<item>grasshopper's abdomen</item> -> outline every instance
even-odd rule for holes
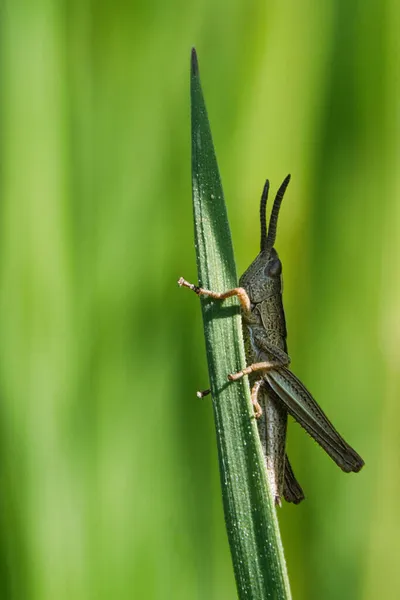
[[[257,421],[258,429],[264,456],[267,473],[276,504],[280,504],[280,499],[283,493],[285,461],[285,453],[287,422],[287,411],[265,380],[258,394],[258,401],[262,409],[262,415]],[[253,308],[251,319],[243,317],[243,331],[246,354],[246,361],[248,365],[258,362],[275,360],[273,353],[267,351],[267,347],[275,347],[286,352],[286,328],[284,318],[279,318],[283,313],[283,308],[281,313],[276,312],[277,304],[276,299],[267,299]],[[263,376],[258,373],[252,373],[249,377],[251,387]],[[261,343],[256,342],[261,339]]]
[[[276,504],[281,504],[281,498],[283,494],[285,467],[285,455],[287,424],[287,411],[276,395],[270,388],[262,387],[259,392],[258,400],[263,410],[261,417],[257,421],[258,429],[264,456],[265,463],[268,477]]]

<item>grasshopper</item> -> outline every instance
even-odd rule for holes
[[[283,197],[290,180],[288,174],[276,194],[267,230],[266,209],[270,181],[265,182],[260,205],[261,239],[260,252],[239,280],[239,287],[220,293],[198,287],[181,278],[178,282],[180,286],[187,287],[199,295],[206,295],[215,299],[223,300],[228,297],[237,296],[241,306],[242,325],[248,366],[236,373],[228,375],[228,380],[235,381],[248,374],[251,387],[251,397],[263,451],[268,478],[276,504],[280,505],[282,494],[286,501],[297,504],[304,499],[304,493],[296,479],[285,451],[288,414],[292,416],[328,454],[344,472],[359,472],[365,462],[338,433],[310,393],[296,376],[289,369],[290,359],[287,353],[287,333],[282,298],[282,265],[275,247],[278,217]]]

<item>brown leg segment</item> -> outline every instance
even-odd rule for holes
[[[260,388],[263,384],[263,379],[260,379],[255,382],[252,388],[251,393],[251,400],[254,407],[254,415],[256,419],[260,418],[262,414],[262,409],[258,401],[258,393]]]
[[[282,363],[265,361],[263,362],[255,363],[241,370],[236,373],[228,375],[228,380],[235,381],[241,378],[245,375],[248,375],[253,372],[258,371],[266,371],[276,369],[282,367]]]
[[[178,285],[182,287],[186,287],[192,290],[198,295],[205,295],[215,299],[222,300],[233,296],[237,296],[241,306],[244,311],[250,312],[250,300],[245,289],[240,287],[235,288],[223,293],[214,292],[197,286],[188,282],[182,277],[178,281]]]

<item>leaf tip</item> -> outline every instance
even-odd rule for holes
[[[199,72],[198,61],[196,50],[193,46],[191,53],[191,68],[192,76],[197,76]]]

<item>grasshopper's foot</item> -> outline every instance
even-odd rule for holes
[[[234,288],[223,293],[214,292],[210,290],[200,287],[190,283],[182,277],[178,281],[178,285],[181,287],[186,287],[191,290],[195,292],[198,296],[203,295],[208,296],[214,299],[221,300],[234,296],[237,296],[243,311],[250,312],[251,303],[249,298],[245,289],[240,287]]]
[[[198,295],[200,295],[202,292],[201,288],[192,284],[187,281],[182,277],[180,277],[180,278],[178,281],[178,285],[181,287],[187,287],[187,288],[192,290],[193,291]]]
[[[208,390],[199,391],[198,390],[196,394],[199,399],[200,399],[210,394],[211,393],[211,389],[206,389]]]
[[[267,371],[275,369],[282,367],[282,364],[274,362],[265,361],[263,362],[255,363],[235,373],[228,375],[228,379],[231,381],[235,381],[241,378],[245,375],[248,375],[253,372],[258,371]]]

